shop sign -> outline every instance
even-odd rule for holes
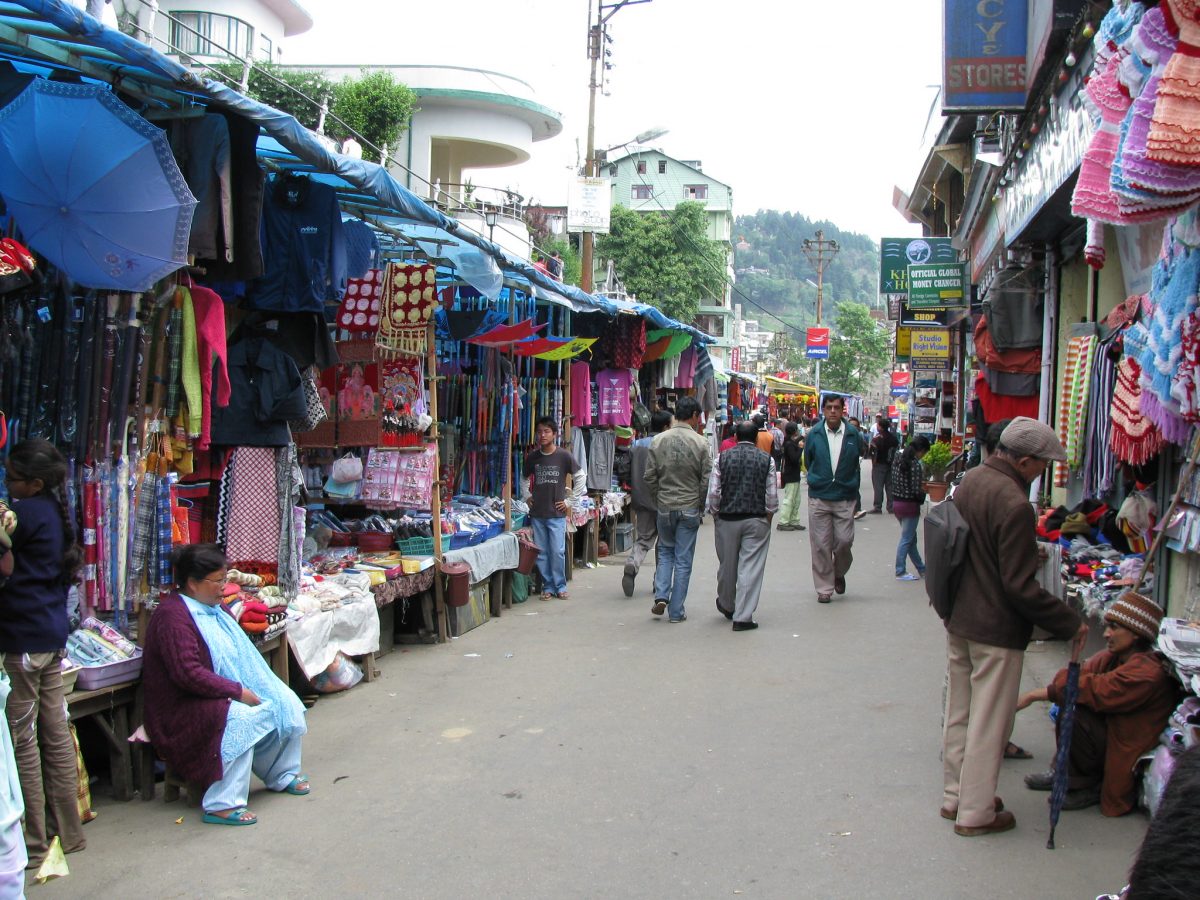
[[[914,329],[911,334],[911,348],[910,357],[914,368],[933,369],[943,369],[949,366],[951,347],[951,333],[949,329]]]
[[[956,434],[951,435],[951,450],[953,454],[958,455],[962,453],[964,448],[964,438],[962,434]]]
[[[901,304],[903,299],[903,295],[892,294],[887,297],[888,307],[888,319],[892,321],[898,321],[900,317]]]
[[[904,371],[902,372],[893,372],[891,376],[891,395],[895,397],[907,397],[909,392],[911,381],[911,372]]]
[[[881,239],[880,248],[880,293],[884,295],[908,294],[907,266],[914,264],[934,264],[953,263],[957,261],[957,252],[951,245],[952,238],[922,238],[903,237]]]
[[[1030,149],[1017,164],[1016,176],[1005,190],[1006,199],[1003,230],[1006,246],[1017,240],[1038,212],[1078,168],[1095,130],[1095,125],[1083,105],[1083,71],[1087,66],[1080,64],[1075,67],[1074,74],[1057,94],[1053,112],[1046,116]]]
[[[895,355],[897,360],[909,358],[910,353],[910,339],[911,329],[907,326],[898,326],[896,330],[896,344]]]
[[[826,327],[811,327],[807,329],[806,344],[806,357],[810,359],[828,359],[830,347],[830,329]]]
[[[887,408],[887,412],[886,414],[889,419],[893,419],[897,418],[898,413],[898,409],[897,405],[889,405]]]
[[[910,326],[927,327],[939,326],[944,328],[948,323],[948,312],[945,308],[937,309],[912,309],[904,302],[901,309],[901,324]]]
[[[568,193],[567,232],[589,232],[603,234],[608,234],[610,229],[610,214],[612,199],[610,178],[579,176],[569,182]]]
[[[1025,107],[1027,91],[1027,0],[944,0],[944,27],[943,114],[1001,110],[1020,111]]]
[[[912,309],[923,309],[957,307],[964,306],[966,302],[965,279],[965,263],[953,263],[951,264],[921,264],[908,266],[908,306]]]
[[[981,226],[976,230],[971,239],[971,282],[977,284],[986,266],[990,263],[1001,243],[1003,236],[1003,213],[1007,194],[1002,194],[999,198],[991,204]]]
[[[732,347],[730,350],[730,367],[732,371],[740,372],[741,368],[741,347]]]

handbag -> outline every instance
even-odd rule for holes
[[[332,480],[342,484],[361,481],[363,476],[363,469],[362,460],[353,453],[349,453],[334,461],[331,474]]]
[[[296,433],[312,431],[329,417],[327,411],[321,400],[317,383],[316,367],[310,367],[302,373],[302,386],[305,394],[306,410],[304,418],[289,422],[292,431]]]

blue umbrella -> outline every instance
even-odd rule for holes
[[[1050,807],[1050,831],[1046,847],[1055,850],[1054,839],[1055,829],[1068,791],[1070,746],[1073,734],[1073,723],[1079,690],[1080,667],[1079,656],[1082,649],[1082,640],[1073,649],[1073,654],[1067,668],[1066,680],[1060,703],[1060,709],[1058,719],[1058,741],[1054,767],[1054,775],[1049,803]]]
[[[135,113],[103,85],[55,83],[38,78],[0,112],[0,192],[28,244],[78,284],[90,288],[142,292],[186,263],[191,222],[196,203],[173,157],[165,133]]]

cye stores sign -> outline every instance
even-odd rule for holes
[[[1027,0],[944,0],[944,36],[943,113],[1024,109],[1027,90]]]

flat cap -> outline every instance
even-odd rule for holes
[[[1016,455],[1063,462],[1067,459],[1065,451],[1054,430],[1044,423],[1029,417],[1015,417],[1004,430],[1000,438],[1000,446]]]

